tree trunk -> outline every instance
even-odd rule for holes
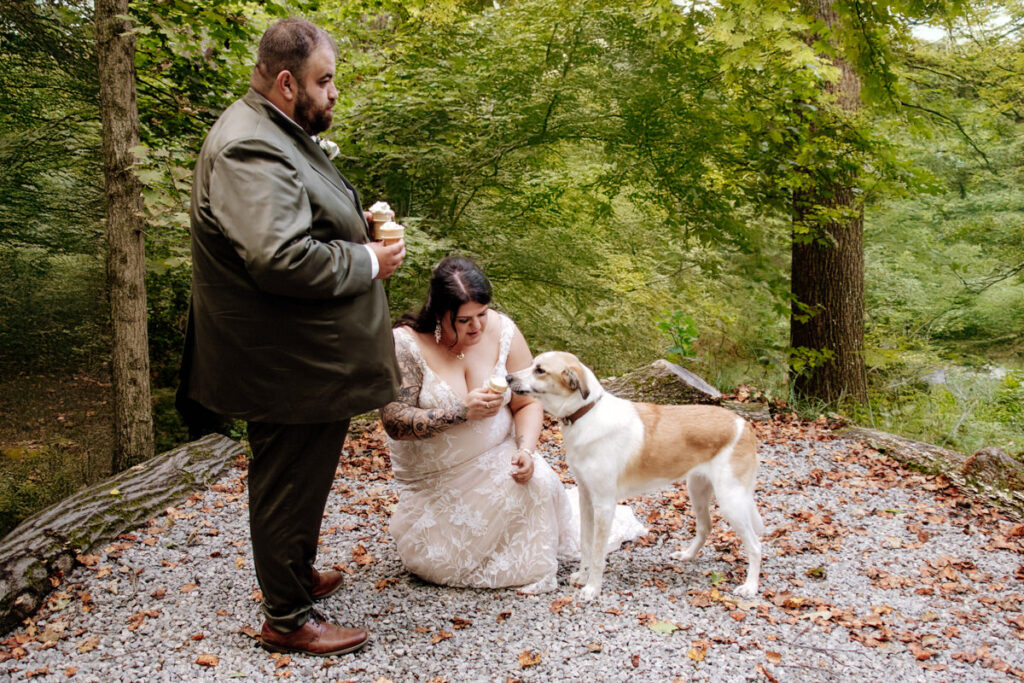
[[[110,479],[82,490],[25,520],[0,541],[0,633],[6,632],[24,618],[34,613],[54,586],[50,578],[72,569],[77,558],[158,516],[169,507],[178,505],[190,495],[214,482],[232,461],[245,456],[246,447],[218,433],[177,448],[131,468]]]
[[[1024,520],[1024,465],[997,449],[986,449],[969,456],[952,450],[868,428],[853,427],[841,430],[837,433],[843,437],[861,442],[913,469],[931,474],[944,475],[958,490],[971,497],[997,506],[1009,517],[1017,521]]]
[[[136,98],[134,61],[135,41],[128,22],[120,18],[128,14],[128,0],[95,0],[95,17],[102,128],[102,153],[107,201],[107,226],[108,248],[107,271],[112,331],[112,372],[115,444],[112,465],[115,472],[152,457],[154,449],[152,411],[150,391],[145,280],[145,260],[141,186],[133,169],[134,159],[132,148],[139,143],[139,127]]]
[[[810,351],[810,363],[800,368],[791,365],[791,380],[794,391],[800,396],[819,399],[831,403],[841,398],[850,398],[863,402],[867,399],[866,380],[863,356],[864,311],[863,211],[853,190],[855,178],[839,176],[823,184],[812,184],[808,190],[795,193],[793,201],[794,225],[810,228],[809,234],[794,230],[792,243],[791,292],[793,296],[790,330],[790,345],[799,353],[803,350]],[[845,59],[836,58],[832,61],[841,74],[838,82],[830,86],[840,110],[853,113],[860,107],[860,81],[850,65]],[[814,15],[833,30],[839,24],[830,0],[812,0]],[[821,208],[852,210],[853,216],[822,222],[816,218]]]

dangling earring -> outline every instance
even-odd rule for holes
[[[434,332],[434,336],[436,344],[440,345],[442,336],[442,330],[440,320],[438,320],[436,324]]]

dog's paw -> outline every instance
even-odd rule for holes
[[[580,586],[584,585],[587,581],[589,573],[585,570],[579,570],[570,574],[569,580],[570,584]]]
[[[600,586],[585,585],[579,592],[579,599],[584,602],[590,602],[596,600],[600,593]]]
[[[739,596],[747,599],[752,598],[757,594],[758,590],[757,585],[749,585],[745,583],[735,589],[734,593]]]
[[[692,552],[688,549],[686,550],[681,550],[670,554],[670,558],[684,562],[688,562],[694,560],[697,554],[697,550]]]

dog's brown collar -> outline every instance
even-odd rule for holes
[[[571,425],[580,419],[596,406],[596,403],[600,400],[601,396],[598,396],[595,400],[586,404],[570,415],[560,418],[561,422],[566,425]]]

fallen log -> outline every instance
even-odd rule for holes
[[[648,365],[620,376],[602,380],[603,387],[612,394],[632,401],[662,404],[689,404],[693,403],[716,404],[720,402],[722,396],[720,392],[696,374],[664,359],[659,359]]]
[[[926,473],[945,475],[957,489],[993,504],[999,508],[1009,517],[1018,521],[1024,520],[1024,465],[1001,451],[993,448],[985,449],[969,456],[959,452],[872,429],[851,426],[838,432],[842,437],[860,441],[912,468]]]
[[[25,520],[0,541],[0,633],[5,633],[38,609],[45,597],[53,588],[49,577],[72,570],[77,557],[144,523],[169,507],[180,503],[191,494],[216,480],[232,460],[247,453],[243,445],[219,434],[212,434],[154,457],[103,482],[82,490]]]

